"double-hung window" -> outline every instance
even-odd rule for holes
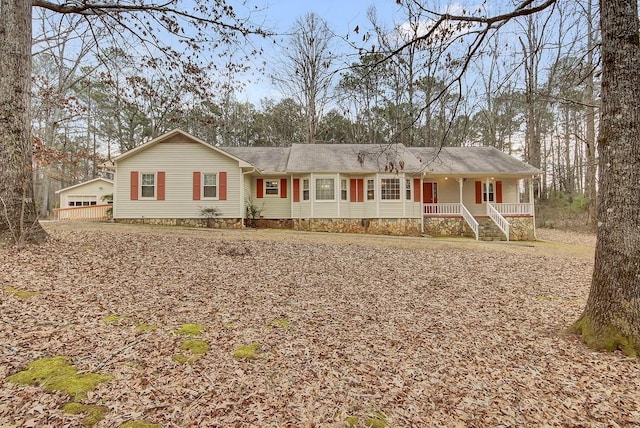
[[[381,178],[381,200],[400,200],[400,178]]]
[[[275,196],[279,195],[279,180],[265,180],[264,182],[265,190],[265,194],[268,195],[275,195]]]
[[[345,179],[341,179],[341,199],[342,201],[346,201],[348,199],[347,180]]]
[[[155,191],[156,187],[155,178],[155,173],[141,173],[141,198],[155,198]]]
[[[316,181],[316,191],[315,200],[335,200],[335,195],[334,178],[317,178]]]
[[[202,192],[203,198],[209,198],[213,199],[218,197],[218,193],[217,174],[215,173],[202,173],[202,179],[203,187]]]
[[[494,200],[494,185],[493,183],[489,183],[489,189],[487,193],[487,183],[483,183],[483,201],[485,202],[490,201],[488,202],[493,202]]]
[[[368,179],[367,182],[367,200],[374,200],[375,198],[375,181],[372,179]]]
[[[406,200],[411,200],[411,186],[412,184],[410,179],[405,179],[405,188]]]
[[[303,187],[302,194],[302,199],[306,201],[310,199],[310,192],[309,179],[303,179],[302,182],[302,189]]]

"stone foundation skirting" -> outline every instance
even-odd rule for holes
[[[342,219],[328,218],[326,219],[257,219],[254,223],[249,219],[245,219],[246,226],[261,228],[288,229],[304,231],[341,233],[351,233],[405,236],[421,236],[421,220],[416,218],[389,219],[385,218],[353,219]],[[242,219],[236,218],[152,218],[130,218],[128,219],[114,219],[116,223],[196,227],[222,229],[242,229]],[[474,237],[473,232],[462,217],[432,217],[424,219],[424,234],[431,236],[457,236]],[[534,217],[506,217],[510,224],[510,240],[517,241],[535,241]]]
[[[534,217],[505,217],[508,222],[509,222],[510,226],[509,230],[510,240],[515,241],[535,241],[536,239],[535,234]]]
[[[152,218],[130,218],[124,219],[114,219],[115,223],[134,224],[145,224],[171,226],[200,227],[204,228],[227,229],[242,229],[242,219],[236,218]]]
[[[424,233],[430,236],[457,236],[474,237],[473,232],[466,222],[462,217],[433,217],[424,219]],[[510,224],[509,231],[509,239],[512,241],[535,241],[534,217],[505,217]]]
[[[452,236],[463,237],[461,236],[476,238],[473,232],[466,222],[463,217],[426,217],[424,220],[424,233],[429,236],[438,237]]]
[[[314,218],[310,219],[293,219],[293,230],[320,232],[369,234],[401,236],[421,236],[421,220],[418,218],[404,218],[398,219],[378,218],[358,219],[354,218],[340,219],[331,218],[325,219]]]

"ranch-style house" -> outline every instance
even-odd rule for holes
[[[309,231],[364,233],[400,235],[470,236],[476,239],[535,240],[535,228],[532,180],[540,174],[539,170],[491,147],[459,147],[443,148],[392,146],[373,144],[294,144],[290,147],[219,147],[211,145],[177,128],[113,159],[112,168],[115,172],[113,196],[113,217],[116,222],[242,228],[249,224]]]

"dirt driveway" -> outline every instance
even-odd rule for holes
[[[106,412],[97,427],[115,427],[129,420],[145,420],[166,427],[211,426],[383,426],[412,427],[435,426],[636,426],[640,424],[640,365],[619,353],[594,353],[563,331],[578,317],[587,297],[593,259],[592,241],[556,242],[515,243],[481,243],[464,239],[400,238],[265,230],[227,231],[96,224],[47,223],[50,239],[45,246],[0,251],[0,426],[81,426],[83,415],[66,414],[60,407],[71,399],[68,394],[8,382],[6,378],[40,357],[68,356],[78,370],[113,376],[76,401],[102,407]],[[38,292],[30,297],[19,297],[16,290]],[[186,342],[204,342],[208,347],[195,349]]]

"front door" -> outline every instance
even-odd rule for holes
[[[423,187],[424,203],[428,204],[437,203],[437,182],[424,182]]]
[[[423,192],[424,204],[437,204],[437,182],[423,182]],[[425,206],[425,214],[437,214],[437,207],[433,206]]]

